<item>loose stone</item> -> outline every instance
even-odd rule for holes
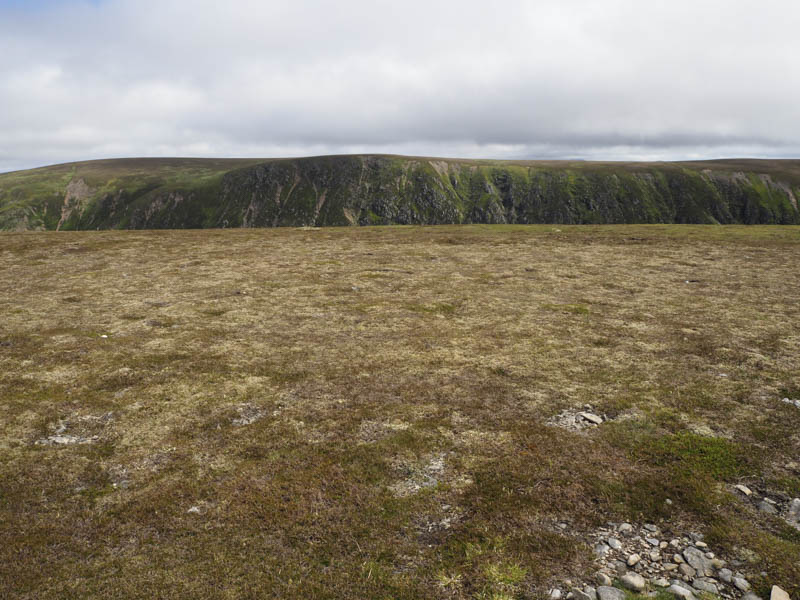
[[[600,543],[596,545],[594,549],[595,556],[599,557],[603,557],[609,552],[610,548],[608,545]]]
[[[597,590],[599,600],[625,600],[625,592],[619,589],[613,587],[607,586],[600,586]]]
[[[709,581],[701,579],[695,579],[693,582],[693,587],[701,591],[704,591],[715,595],[719,594],[717,586],[713,583]]]
[[[697,548],[691,547],[684,550],[683,555],[687,563],[701,575],[712,575],[713,567],[711,567],[710,561],[706,558],[702,551]],[[701,542],[697,542],[698,546]]]
[[[571,593],[576,600],[594,600],[591,596],[580,589],[574,588]]]
[[[622,577],[620,581],[623,586],[633,591],[640,592],[644,590],[646,586],[646,582],[644,578],[640,575],[636,573],[629,572]]]
[[[694,596],[691,591],[690,591],[685,588],[675,584],[673,584],[668,587],[666,591],[683,600],[694,600]]]
[[[731,570],[726,568],[719,569],[718,575],[719,579],[726,583],[732,583],[733,578],[733,574]]]
[[[750,590],[750,585],[744,578],[738,577],[734,577],[733,582],[734,586],[741,591],[746,592]]]
[[[622,544],[618,539],[614,538],[608,538],[607,542],[609,547],[615,550],[618,550],[622,548]]]
[[[625,562],[621,561],[614,561],[613,565],[612,565],[615,570],[616,574],[621,576],[622,575],[626,572],[627,572],[627,566]]]
[[[673,580],[671,583],[688,591],[692,593],[694,592],[694,589],[689,585],[688,584],[678,580]]]
[[[794,498],[791,502],[788,510],[789,514],[790,520],[799,521],[800,519],[800,498]]]
[[[748,497],[752,495],[752,491],[746,486],[741,484],[736,484],[735,489],[739,491],[743,494]]]
[[[629,556],[627,560],[627,565],[632,567],[641,561],[641,557],[639,555],[634,553]]]
[[[777,514],[778,511],[775,506],[771,503],[764,500],[758,504],[758,509],[762,512],[766,514]]]
[[[688,565],[684,563],[684,564],[679,565],[678,569],[680,574],[686,577],[691,578],[695,577],[697,573],[695,569]]]
[[[612,582],[611,578],[606,574],[599,571],[596,575],[596,579],[597,583],[601,586],[611,586]]]
[[[592,413],[586,412],[582,412],[578,415],[585,420],[596,425],[599,425],[603,423],[603,418],[599,416]]]
[[[560,589],[556,588],[553,589],[549,591],[549,598],[552,600],[560,600],[562,593]]]
[[[771,591],[770,600],[790,600],[790,597],[788,593],[777,585],[773,585]]]

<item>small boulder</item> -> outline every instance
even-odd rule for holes
[[[690,547],[683,551],[683,557],[690,566],[697,571],[698,575],[703,576],[709,576],[713,575],[713,568],[709,559],[707,559],[702,550],[694,547]]]
[[[600,600],[625,600],[625,592],[619,589],[609,586],[601,586],[597,588],[597,593]]]
[[[637,592],[643,592],[646,586],[646,581],[641,575],[632,572],[628,572],[620,580],[621,584],[628,589]]]

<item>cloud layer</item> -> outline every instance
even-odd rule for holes
[[[49,1],[0,3],[0,171],[60,161],[116,156],[273,156],[372,151],[435,155],[536,158],[670,159],[721,156],[800,156],[800,4],[790,0],[688,1],[584,0],[446,1],[196,0]]]

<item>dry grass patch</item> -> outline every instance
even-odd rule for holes
[[[563,520],[586,532],[612,518],[635,518],[703,529],[730,557],[744,547],[764,558],[751,571],[798,594],[798,536],[734,500],[725,487],[742,480],[788,496],[800,491],[800,411],[780,399],[800,397],[800,228],[755,227],[474,227],[4,234],[0,238],[0,532],[0,597],[421,598],[538,598],[557,577],[579,578],[592,570],[589,546],[551,526]],[[579,434],[547,425],[554,416],[588,405],[608,420]],[[87,443],[38,443],[61,434]]]

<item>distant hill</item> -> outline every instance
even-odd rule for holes
[[[471,160],[381,155],[347,155],[288,159],[223,159],[147,158],[87,161],[0,174],[0,228],[7,230],[54,229],[137,229],[475,223],[699,223],[800,224],[800,160],[765,160],[743,159],[669,163]]]

